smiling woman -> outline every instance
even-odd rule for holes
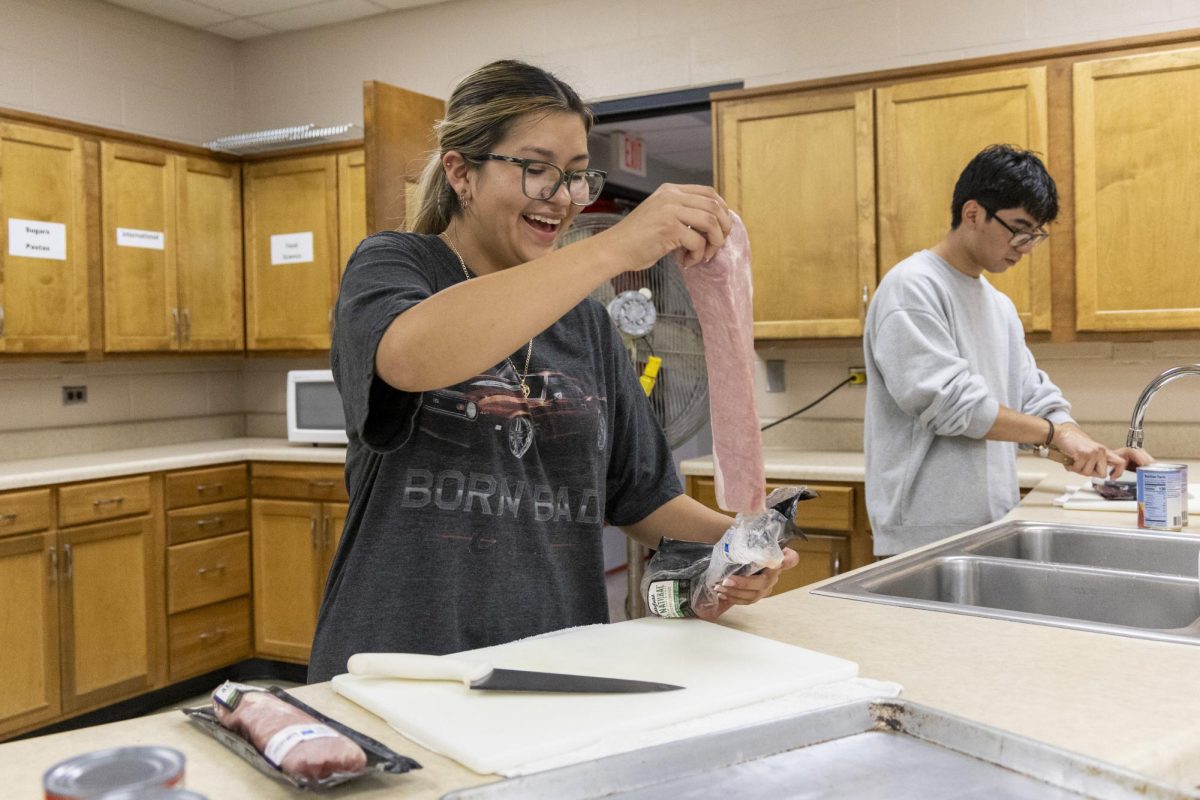
[[[665,186],[606,232],[556,250],[558,236],[603,187],[605,174],[590,167],[586,140],[592,115],[571,88],[544,70],[519,62],[500,61],[481,68],[458,84],[437,127],[439,146],[425,170],[414,233],[379,233],[361,242],[346,268],[337,307],[331,366],[345,406],[348,438],[347,474],[351,503],[341,543],[332,566],[312,651],[309,680],[318,681],[345,671],[347,658],[358,651],[448,653],[608,619],[601,534],[606,520],[646,545],[665,537],[714,543],[728,527],[729,519],[683,495],[665,439],[605,310],[586,296],[598,285],[626,271],[646,268],[673,251],[686,266],[717,254],[731,226],[730,210],[710,186]],[[722,609],[763,598],[776,582],[779,569],[730,579],[719,588]]]

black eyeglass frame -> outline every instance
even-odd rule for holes
[[[989,218],[994,219],[1013,235],[1009,242],[1010,246],[1017,248],[1029,245],[1031,249],[1049,238],[1049,232],[1041,230],[1030,231],[1015,229],[998,216],[997,212],[976,200],[980,207],[984,209]],[[1017,242],[1018,238],[1024,241]]]
[[[585,176],[590,175],[599,177],[599,184],[586,202],[578,203],[573,197],[569,200],[574,205],[583,207],[595,202],[601,194],[607,178],[607,171],[589,168],[588,169],[564,171],[555,164],[543,160],[522,158],[491,153],[487,153],[480,156],[466,156],[468,160],[479,162],[489,160],[508,162],[522,166],[522,193],[531,199],[546,201],[552,198],[564,183],[568,183],[568,196],[570,196],[570,182],[577,176]],[[526,187],[526,178],[528,166],[533,164],[551,168],[560,175],[544,198],[530,194]],[[585,181],[590,188],[592,183]]]

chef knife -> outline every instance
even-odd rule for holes
[[[430,680],[462,681],[470,689],[534,692],[603,693],[639,693],[677,690],[685,687],[670,684],[603,677],[494,668],[486,662],[468,658],[402,653],[361,653],[350,656],[347,665],[349,673],[356,676]]]

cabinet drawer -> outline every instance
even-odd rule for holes
[[[48,529],[51,523],[50,488],[44,488],[35,490],[0,493],[0,536]]]
[[[68,526],[145,513],[149,510],[151,502],[149,476],[144,475],[136,477],[59,487],[59,525]]]
[[[165,477],[165,500],[167,510],[244,497],[247,493],[247,482],[246,468],[244,464],[206,469],[192,470],[170,473]]]
[[[167,518],[168,544],[173,545],[248,530],[247,500],[243,499],[236,499],[231,501],[168,511]]]
[[[344,467],[340,465],[304,465],[271,463],[252,465],[252,493],[254,497],[273,497],[308,500],[348,501],[344,475]]]
[[[175,615],[168,617],[169,665],[169,680],[173,682],[183,678],[220,668],[248,658],[251,654],[250,609],[248,598],[243,597]]]
[[[250,592],[250,562],[249,533],[244,532],[168,547],[168,613],[172,614],[246,594]]]
[[[801,502],[798,507],[797,523],[802,530],[809,528],[824,530],[854,530],[855,487],[794,481],[769,481],[766,485],[767,493],[782,486],[804,485],[819,493],[819,497]],[[711,478],[693,478],[693,492],[695,499],[712,508],[718,509],[715,492],[715,481]]]

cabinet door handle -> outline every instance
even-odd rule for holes
[[[92,500],[95,508],[110,505],[121,505],[124,501],[123,495],[119,497],[109,498],[100,498]]]
[[[49,581],[52,585],[57,581],[58,560],[57,551],[56,547],[52,545],[49,549]]]
[[[862,289],[862,301],[864,310],[868,307],[869,303],[869,287],[867,284],[863,284]]]
[[[223,517],[219,516],[213,518],[203,519],[198,519],[194,522],[197,527],[202,529],[212,525],[219,525],[223,523]]]
[[[73,553],[72,546],[68,543],[63,544],[64,566],[64,580],[71,580],[73,571]]]
[[[12,523],[16,521],[17,517],[17,513],[4,513],[0,515],[0,525],[7,525]]]
[[[178,308],[172,308],[171,310],[173,331],[174,331],[174,338],[177,342],[181,342],[180,327],[180,320]]]
[[[197,569],[197,575],[203,576],[211,572],[214,573],[222,573],[226,570],[226,566],[223,564],[217,564],[212,567],[201,567]]]
[[[223,483],[215,483],[213,484],[200,484],[196,486],[197,493],[202,495],[211,490],[217,493],[223,493]]]
[[[199,638],[201,642],[207,644],[210,640],[215,642],[220,640],[225,637],[226,631],[223,629],[216,629],[216,630],[199,634]]]
[[[311,544],[314,550],[318,548],[317,537],[317,520],[315,516],[310,518],[310,536]]]
[[[190,318],[190,310],[186,308],[182,310],[182,339],[183,343],[190,343],[190,333],[191,329]]]
[[[325,515],[323,518],[323,523],[322,548],[328,550],[331,544],[331,523],[332,519],[330,515]]]
[[[2,305],[0,305],[0,336],[4,336],[4,310]]]
[[[840,552],[834,551],[832,555],[832,575],[839,575],[841,571]]]
[[[310,480],[310,486],[317,488],[331,488],[335,485],[335,481],[331,480]]]

